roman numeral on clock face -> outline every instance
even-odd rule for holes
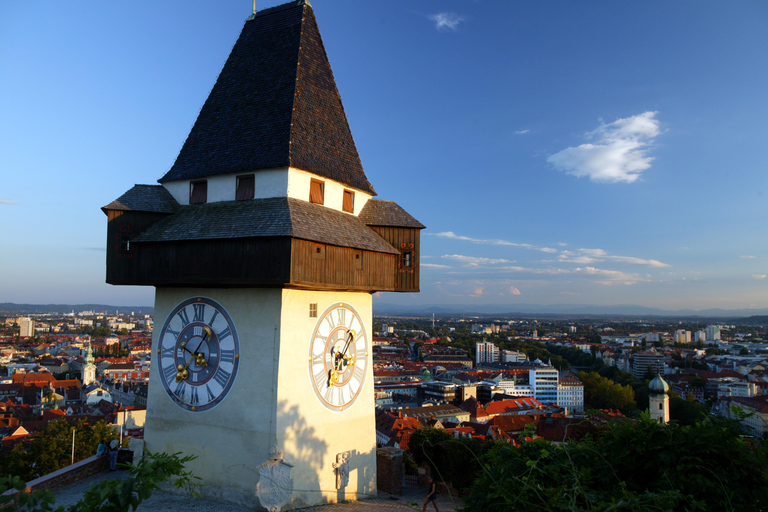
[[[193,304],[194,311],[194,315],[193,322],[204,322],[204,314],[206,305],[201,303]]]
[[[182,328],[187,326],[190,322],[188,314],[186,309],[182,308],[177,314],[177,315],[180,319],[182,323]]]

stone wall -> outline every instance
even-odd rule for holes
[[[108,456],[92,456],[76,463],[31,481],[27,482],[26,492],[42,490],[47,490],[54,491],[108,469],[109,465]]]
[[[398,448],[390,447],[377,448],[377,483],[378,491],[388,493],[394,495],[402,495],[403,466],[403,450]]]

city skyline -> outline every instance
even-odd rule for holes
[[[768,6],[758,2],[681,4],[596,2],[585,7],[569,3],[413,2],[367,3],[317,0],[312,3],[366,175],[382,199],[393,197],[422,223],[421,294],[383,294],[374,301],[403,304],[632,304],[673,309],[766,308],[767,242],[759,236],[764,222],[765,146],[768,71],[752,62],[767,49],[760,30],[768,19]],[[135,183],[153,184],[171,167],[251,8],[247,2],[185,4],[157,3],[52,5],[36,2],[0,6],[0,74],[9,78],[0,84],[0,216],[6,237],[0,302],[152,305],[153,287],[114,287],[104,284],[106,217],[98,210]],[[256,2],[260,10],[282,2]]]

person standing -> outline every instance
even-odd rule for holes
[[[437,490],[436,483],[434,477],[430,477],[429,484],[429,492],[425,499],[422,509],[422,512],[425,512],[429,502],[431,500],[436,512],[439,512],[436,500],[437,498]]]
[[[119,442],[114,437],[109,444],[109,465],[110,471],[116,471],[116,465],[118,456],[119,446]]]

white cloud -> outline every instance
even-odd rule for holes
[[[558,251],[552,248],[535,246],[531,244],[509,242],[509,241],[498,239],[482,239],[467,237],[468,236],[457,235],[453,232],[449,231],[448,232],[432,233],[427,233],[427,234],[439,237],[471,242],[477,244],[496,245],[516,247],[520,247],[528,249],[536,250],[547,253],[553,253]]]
[[[525,129],[523,130],[515,131],[514,134],[520,135],[529,133],[530,131],[529,129]]]
[[[446,265],[438,264],[426,263],[422,263],[420,264],[421,268],[429,268],[442,269],[446,269],[451,268],[450,266]]]
[[[757,280],[761,280],[766,278],[768,275],[764,274],[753,274],[752,277]]]
[[[578,177],[587,177],[593,181],[613,183],[620,182],[632,183],[638,179],[642,172],[650,168],[653,157],[646,156],[649,146],[660,133],[659,122],[655,117],[657,112],[649,111],[635,116],[620,119],[608,124],[603,124],[593,131],[586,134],[587,138],[593,141],[576,147],[570,147],[548,157],[546,161],[559,170]]]
[[[9,200],[1,199],[0,200],[0,204],[13,205],[15,205],[18,204],[14,202]]]
[[[742,259],[755,259],[755,256],[751,255],[742,255],[738,257]]]
[[[511,295],[519,296],[521,293],[519,289],[515,287],[510,287],[509,291]]]
[[[428,16],[429,19],[435,22],[436,28],[438,30],[446,30],[455,31],[460,23],[466,19],[456,13],[448,12],[444,12]]]
[[[587,267],[583,268],[576,268],[574,271],[598,278],[597,283],[607,285],[619,284],[632,285],[644,280],[646,280],[635,274],[630,274],[618,271],[600,269],[593,267]]]
[[[571,251],[561,251],[558,257],[558,261],[584,265],[606,261],[611,261],[631,265],[635,265],[655,267],[668,267],[671,265],[652,259],[645,259],[628,256],[611,255],[602,249],[587,249],[584,248]]]
[[[442,258],[454,260],[462,263],[467,266],[476,267],[482,265],[492,265],[506,263],[512,263],[512,261],[504,259],[495,259],[483,257],[476,257],[460,255],[443,255]]]

